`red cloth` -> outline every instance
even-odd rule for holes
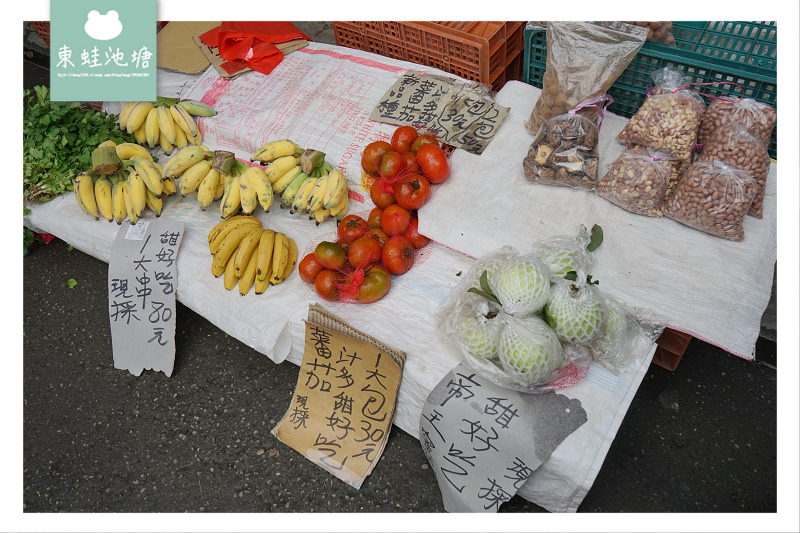
[[[274,44],[281,43],[297,39],[311,40],[290,22],[276,21],[259,22],[255,21],[235,21],[231,22],[222,22],[219,27],[209,30],[199,38],[211,48],[218,48],[220,57],[228,61],[221,66],[228,72],[234,72],[245,67],[268,75],[283,59],[283,54]]]

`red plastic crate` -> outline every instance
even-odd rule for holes
[[[493,86],[493,90],[499,90],[508,80],[522,80],[522,58],[524,51],[524,22],[491,22],[475,21],[425,22],[357,21],[357,22],[332,22],[336,44],[439,69],[462,78]]]

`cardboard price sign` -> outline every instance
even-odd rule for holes
[[[305,349],[293,398],[285,415],[272,430],[272,434],[316,464],[354,487],[359,488],[376,464],[385,446],[393,421],[405,354],[354,329],[316,304],[311,306],[306,324]]]
[[[111,326],[113,356],[115,368],[127,370],[138,377],[144,369],[162,371],[170,377],[174,366],[175,346],[174,342],[177,277],[176,260],[184,229],[184,223],[165,219],[148,220],[140,219],[134,226],[127,222],[121,226],[113,245],[108,274],[109,311]]]
[[[481,154],[491,140],[509,112],[509,108],[500,106],[489,98],[479,84],[458,82],[454,79],[408,71],[386,93],[370,115],[370,120],[400,125],[410,125],[422,130],[430,131],[448,145],[476,154]]]
[[[442,493],[445,509],[450,512],[497,512],[501,504],[512,498],[533,472],[543,464],[562,441],[587,421],[587,415],[579,401],[553,392],[542,394],[528,394],[499,387],[463,365],[458,365],[440,381],[427,398],[420,417],[420,442],[427,458],[433,467]]]

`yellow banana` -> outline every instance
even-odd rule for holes
[[[112,183],[105,174],[97,177],[94,183],[94,194],[98,211],[101,216],[109,221],[113,221],[112,202]]]
[[[157,118],[160,131],[169,143],[173,145],[175,144],[175,134],[176,126],[171,114],[168,106],[164,105],[157,106]]]
[[[302,183],[296,194],[291,206],[290,213],[305,212],[307,209],[311,193],[316,183],[319,178],[309,178]]]
[[[169,107],[169,111],[178,129],[182,130],[187,138],[197,136],[198,130],[196,120],[181,106],[173,105]]]
[[[166,155],[171,155],[174,150],[175,146],[169,142],[164,134],[160,132],[159,135],[159,145]]]
[[[254,290],[255,294],[262,294],[269,288],[270,284],[268,279],[259,280],[257,275],[254,282]]]
[[[254,212],[258,204],[258,199],[256,191],[256,180],[259,179],[250,169],[259,170],[251,167],[238,175],[238,180],[240,192],[240,200],[241,210],[243,214],[248,215]]]
[[[208,160],[204,159],[199,161],[184,171],[181,176],[178,185],[181,196],[185,196],[195,191],[198,187],[206,175],[212,168],[211,164]]]
[[[256,257],[252,255],[249,260],[239,279],[238,284],[239,293],[243,296],[247,294],[253,286],[256,275]]]
[[[330,216],[331,210],[323,207],[325,206],[320,206],[319,208],[311,211],[310,214],[309,219],[317,221],[316,222],[317,227],[326,220]]]
[[[294,240],[287,237],[287,242],[289,247],[288,251],[287,260],[283,271],[278,279],[273,280],[272,284],[275,285],[282,283],[289,276],[297,262],[298,256],[298,249]]]
[[[163,166],[163,170],[162,177],[178,177],[187,169],[196,163],[206,158],[206,152],[202,147],[193,145],[184,148],[180,150],[168,160]]]
[[[251,158],[251,161],[270,162],[284,156],[292,156],[302,154],[303,149],[294,142],[288,139],[281,139],[268,142],[257,149]]]
[[[273,247],[275,239],[275,231],[265,227],[260,237],[257,253],[257,263],[256,280],[269,283],[273,253]]]
[[[274,201],[274,195],[272,186],[266,176],[266,172],[259,166],[248,167],[246,171],[249,175],[249,186],[255,190],[257,201],[264,211],[268,213]]]
[[[329,214],[337,219],[337,223],[343,219],[347,214],[349,207],[349,194],[345,194],[339,204],[330,209]]]
[[[208,241],[211,254],[213,255],[226,234],[236,226],[240,224],[261,224],[258,218],[251,216],[236,216],[226,219],[225,219],[215,225],[209,233]]]
[[[276,231],[275,236],[275,240],[273,246],[273,255],[270,279],[270,284],[275,284],[280,282],[289,260],[289,250],[290,252],[289,238],[282,232]]]
[[[126,131],[126,125],[130,112],[137,103],[136,101],[127,101],[123,106],[118,116],[118,124],[121,131]]]
[[[174,177],[168,177],[163,180],[162,185],[162,195],[167,196],[171,196],[177,192],[177,186]]]
[[[200,129],[198,125],[197,133],[196,135],[192,137],[187,135],[187,139],[190,145],[201,145],[202,143],[202,135]]]
[[[73,188],[78,205],[83,211],[97,219],[99,219],[97,203],[95,199],[94,184],[92,176],[88,173],[82,172],[75,177],[73,183]]]
[[[247,266],[251,256],[257,250],[263,228],[259,226],[255,226],[243,237],[237,250],[234,260],[235,261],[234,268],[237,276],[241,277],[244,270]]]
[[[130,198],[131,210],[134,214],[135,218],[140,218],[146,206],[146,192],[148,189],[142,177],[134,167],[129,167],[126,190]],[[130,211],[128,216],[131,217]]]
[[[330,174],[326,174],[318,178],[313,189],[312,190],[308,202],[307,211],[312,212],[324,207],[324,197],[330,181]]]
[[[311,178],[308,174],[303,171],[295,177],[295,178],[281,193],[281,197],[280,208],[291,208],[295,197],[301,186],[309,179],[317,179],[315,178]]]
[[[234,259],[230,257],[225,267],[223,279],[224,287],[228,290],[232,290],[236,285],[239,279],[235,274],[234,267]]]
[[[220,172],[214,168],[210,168],[200,183],[197,189],[197,197],[201,210],[205,210],[214,200],[216,191],[221,180],[220,177]]]
[[[154,106],[152,102],[137,102],[130,111],[127,117],[125,125],[125,129],[129,134],[133,133],[141,127],[144,126],[150,111]]]
[[[213,255],[212,264],[212,272],[216,277],[223,272],[227,262],[231,258],[238,248],[244,236],[254,228],[246,224],[236,226],[222,238],[219,247]]]
[[[231,178],[231,176],[224,174],[221,171],[218,185],[214,194],[214,201],[221,199],[224,193],[226,187]]]
[[[347,195],[348,191],[348,184],[345,176],[339,169],[332,169],[328,174],[331,183],[329,183],[324,196],[323,202],[324,208],[332,209],[341,203],[342,197]]]
[[[145,133],[147,144],[152,148],[160,144],[160,132],[158,118],[158,111],[156,107],[151,107],[146,118],[145,125]]]
[[[143,146],[139,144],[131,142],[124,142],[115,146],[115,149],[120,160],[126,160],[136,155],[147,158],[151,157],[150,152]]]
[[[156,217],[160,217],[163,209],[163,197],[158,197],[149,189],[145,187],[146,201],[146,206],[152,210]]]
[[[185,133],[182,129],[176,127],[175,134],[175,141],[174,146],[179,149],[183,149],[189,145],[189,143]]]
[[[146,144],[147,140],[146,139],[145,126],[143,123],[142,126],[134,131],[133,134],[137,143],[143,146]]]
[[[135,212],[133,208],[132,199],[130,193],[129,184],[127,180],[120,180],[122,184],[121,189],[128,218],[131,224],[136,224],[139,219],[139,214]]]
[[[302,169],[300,165],[296,165],[272,183],[273,192],[278,194],[282,194],[283,192],[289,185],[298,175],[302,173]]]
[[[117,144],[116,142],[110,139],[108,139],[98,144],[98,148],[105,147],[112,147],[116,148]]]
[[[227,218],[234,215],[239,212],[241,207],[240,198],[239,176],[232,176],[220,201],[220,214],[222,218]]]
[[[126,182],[122,179],[117,179],[113,181],[112,188],[112,211],[114,220],[118,225],[122,223],[127,216],[127,212],[123,188],[123,184]]]
[[[134,165],[136,171],[140,174],[144,181],[146,186],[157,196],[161,196],[164,186],[164,181],[156,165],[150,157],[133,156],[129,159]]]
[[[296,166],[300,166],[298,159],[294,156],[289,155],[289,156],[280,157],[269,164],[266,168],[265,172],[267,177],[271,184],[274,184],[278,179]]]

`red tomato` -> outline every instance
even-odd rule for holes
[[[415,210],[420,208],[429,200],[431,192],[431,187],[430,183],[426,178],[419,174],[410,174],[397,180],[394,185],[394,194],[397,205],[409,210]]]
[[[412,144],[419,134],[413,126],[399,126],[393,133],[390,144],[392,145],[393,150],[402,153],[410,151]]]
[[[359,288],[358,295],[353,301],[360,303],[371,303],[377,301],[387,294],[391,286],[391,274],[387,269],[379,264],[374,264],[369,268],[365,274],[364,280]]]
[[[404,164],[404,156],[399,152],[392,150],[384,154],[379,165],[379,175],[389,178],[392,178],[396,176],[403,170]]]
[[[368,216],[367,223],[370,228],[380,228],[380,220],[383,208],[378,207],[374,207],[370,212]]]
[[[409,210],[397,204],[393,204],[386,207],[381,217],[381,224],[382,228],[389,236],[402,235],[406,230],[410,222],[411,214]]]
[[[406,237],[402,235],[397,235],[389,238],[383,248],[382,255],[382,264],[393,274],[400,275],[405,273],[412,267],[414,260],[415,250],[410,240]]]
[[[375,239],[379,242],[381,246],[384,246],[389,237],[386,233],[382,228],[371,228],[367,235]]]
[[[395,203],[395,199],[392,187],[388,179],[383,177],[378,177],[373,183],[370,190],[370,196],[374,204],[378,207],[385,209],[387,206]]]
[[[365,235],[353,241],[348,250],[348,260],[351,266],[358,268],[363,268],[381,259],[381,254],[382,248],[380,243],[369,235]]]
[[[337,229],[337,235],[340,243],[346,242],[349,243],[366,234],[370,227],[365,219],[355,214],[347,214],[339,223]]]
[[[429,238],[419,233],[418,228],[418,218],[413,216],[404,235],[404,236],[408,238],[415,249],[421,248],[428,244],[430,240]]]
[[[419,173],[419,166],[416,160],[416,156],[412,151],[407,151],[402,153],[404,161],[403,173]]]
[[[314,254],[317,260],[325,269],[338,270],[344,267],[347,261],[347,254],[345,249],[341,244],[328,241],[322,241],[315,247]]]
[[[418,164],[423,175],[433,184],[439,184],[444,182],[450,176],[450,165],[446,154],[438,145],[426,144],[419,148],[416,155]]]
[[[438,140],[431,135],[427,134],[420,134],[411,145],[411,152],[416,155],[420,147],[426,144],[433,144],[439,146]]]
[[[302,258],[298,265],[298,271],[301,278],[307,283],[313,283],[317,274],[324,268],[316,258],[314,252],[310,252]]]
[[[317,274],[314,280],[314,284],[317,294],[325,300],[334,302],[340,300],[340,290],[339,281],[345,278],[343,274],[334,270],[324,269]]]
[[[391,144],[386,141],[375,141],[368,144],[362,153],[361,160],[362,169],[367,173],[374,176],[378,174],[378,169],[382,158],[385,153],[392,150]]]

